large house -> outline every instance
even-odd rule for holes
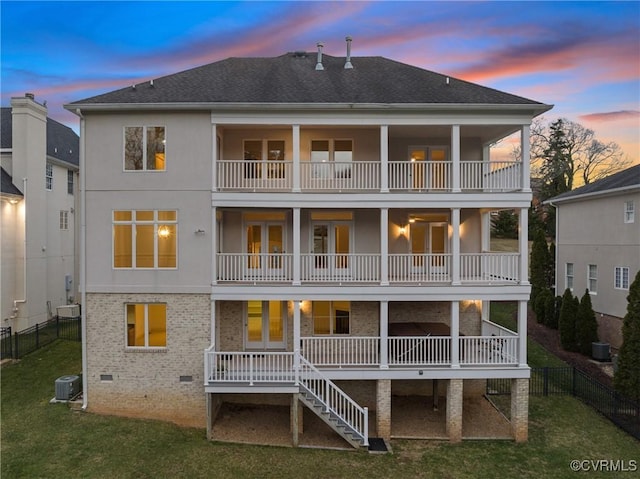
[[[78,253],[76,246],[76,210],[79,157],[79,137],[73,130],[47,116],[47,107],[35,101],[34,94],[27,93],[24,97],[11,98],[11,107],[0,108],[1,224],[1,282],[0,327],[19,331],[45,321],[55,315],[58,308],[77,301]]]
[[[311,411],[355,447],[366,445],[369,437],[391,438],[394,425],[394,399],[399,395],[425,395],[424,404],[441,405],[443,430],[452,442],[462,439],[464,401],[482,397],[488,377],[511,380],[511,429],[516,441],[527,440],[528,368],[526,350],[526,313],[528,297],[527,213],[531,200],[528,165],[529,127],[532,119],[551,106],[381,57],[351,57],[349,42],[346,57],[296,51],[271,58],[231,58],[65,105],[80,117],[83,226],[82,290],[85,319],[84,407],[98,412],[159,418],[205,427],[214,440],[224,405],[249,403],[290,408],[291,443],[297,445],[308,429],[302,417]],[[519,252],[509,253],[490,251],[490,214],[502,208],[519,212]],[[491,144],[514,133],[522,138],[523,161],[491,161]],[[517,302],[517,332],[488,320],[491,301]]]
[[[556,294],[561,296],[568,287],[576,296],[582,296],[588,289],[598,323],[599,339],[618,349],[622,343],[622,320],[626,312],[629,287],[640,268],[640,220],[636,211],[640,203],[640,164],[629,168],[546,201],[556,208]]]

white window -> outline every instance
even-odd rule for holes
[[[614,288],[616,289],[629,290],[629,267],[615,267],[614,282]]]
[[[67,170],[67,193],[73,195],[74,193],[74,172],[71,170]]]
[[[139,303],[135,304],[126,304],[126,346],[133,348],[159,348],[166,347],[166,304],[162,303]]]
[[[165,127],[159,126],[133,126],[124,128],[124,169],[128,171],[163,171],[166,169],[165,158]]]
[[[173,210],[126,210],[113,212],[113,267],[138,269],[145,268],[177,268],[177,211]]]
[[[51,163],[46,163],[46,173],[45,178],[46,186],[46,190],[50,191],[52,190],[53,176],[53,167]]]
[[[313,165],[312,170],[312,178],[351,178],[351,172],[353,157],[353,142],[349,139],[332,139],[328,140],[311,140],[311,153],[310,160]]]
[[[286,175],[285,160],[285,140],[243,140],[244,162],[244,179],[285,179]]]
[[[594,294],[597,293],[597,265],[590,264],[589,266],[588,264],[588,287],[590,294]]]
[[[572,263],[566,263],[565,268],[566,288],[571,289],[569,290],[573,291],[574,275],[574,264]]]
[[[347,335],[350,331],[350,301],[313,301],[312,308],[314,335]]]
[[[635,201],[631,200],[625,202],[624,215],[624,222],[627,223],[634,223],[635,219],[635,213],[634,202]]]
[[[60,213],[59,218],[59,222],[60,230],[68,230],[68,214],[69,212],[65,210],[61,210]]]

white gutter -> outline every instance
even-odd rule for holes
[[[640,189],[640,184],[635,184],[629,186],[586,193],[569,196],[562,198],[557,198],[549,200],[544,201],[543,204],[551,204],[555,207],[552,202],[558,203],[562,203],[582,200],[583,199],[588,199],[594,197],[599,197],[612,196],[617,194]]]
[[[86,286],[86,178],[85,155],[85,120],[80,109],[76,109],[74,113],[80,117],[79,168],[80,208],[80,268],[79,268],[81,295],[81,331],[82,353],[82,379],[83,397],[82,410],[86,411],[88,404],[88,379],[87,356]]]
[[[12,317],[8,318],[12,320],[17,318],[19,310],[17,305],[18,303],[25,304],[27,300],[26,301],[27,283],[27,227],[26,218],[27,210],[26,206],[27,194],[27,178],[22,178],[23,186],[24,215],[24,229],[23,252],[23,286],[22,293],[24,299],[17,299],[13,301]]]

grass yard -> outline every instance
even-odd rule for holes
[[[54,393],[54,380],[63,375],[80,373],[80,343],[60,340],[1,370],[1,478],[8,478],[169,478],[338,478],[347,477],[390,478],[554,478],[573,477],[570,460],[605,459],[640,462],[639,443],[578,401],[569,397],[530,398],[530,441],[524,444],[502,441],[468,441],[457,445],[435,441],[392,441],[393,455],[373,455],[355,452],[223,444],[206,441],[204,429],[181,428],[167,423],[95,415],[71,410],[64,404],[48,404]],[[611,472],[590,473],[589,477],[615,477]]]

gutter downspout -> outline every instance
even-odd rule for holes
[[[79,171],[80,205],[80,267],[79,269],[81,293],[81,332],[82,354],[82,381],[83,397],[82,410],[86,411],[88,404],[88,391],[87,344],[86,309],[86,180],[85,157],[85,119],[82,114],[80,109],[76,109],[75,113],[80,117]]]
[[[24,304],[26,303],[27,283],[27,228],[26,217],[27,211],[26,207],[27,195],[27,178],[22,178],[23,186],[24,215],[24,228],[23,251],[23,284],[22,295],[24,299],[17,299],[13,301],[13,307],[11,320],[18,318],[18,314],[19,310],[17,304],[19,303]]]

